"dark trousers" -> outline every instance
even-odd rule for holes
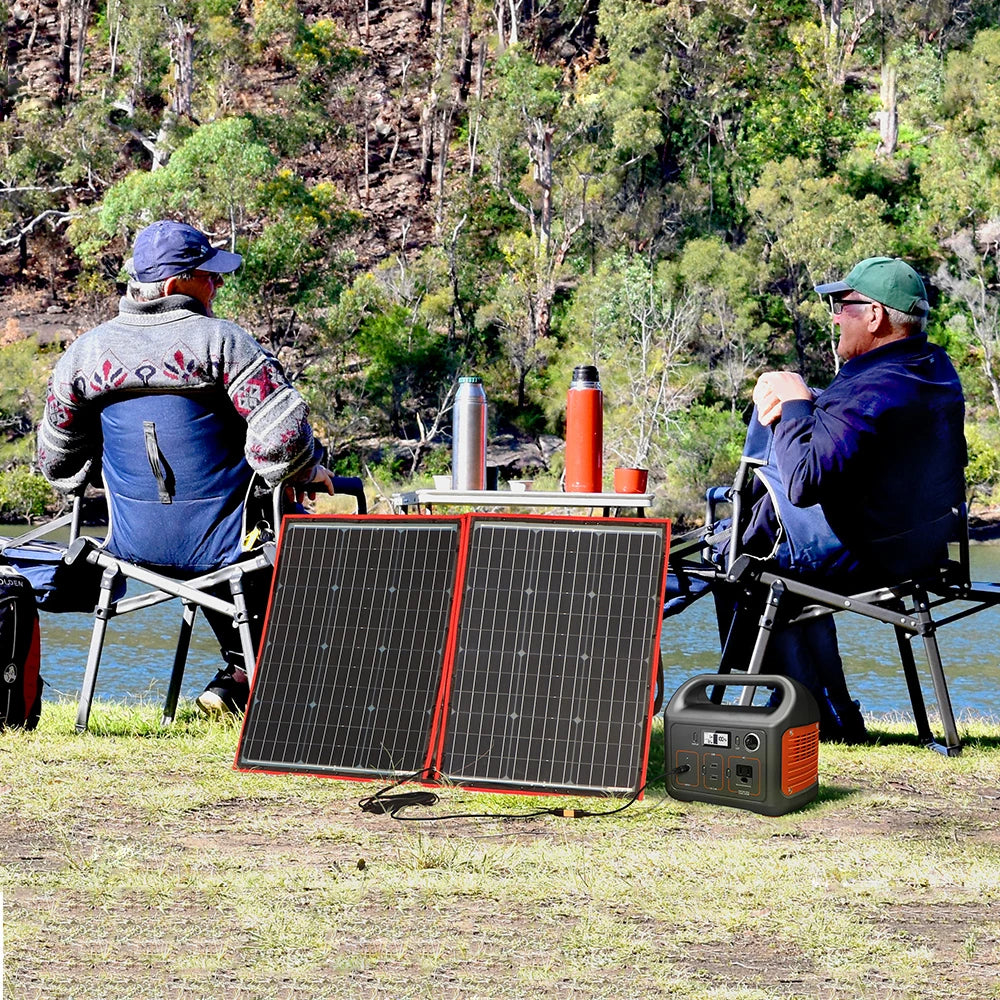
[[[802,683],[816,699],[820,713],[821,736],[825,739],[856,739],[864,733],[864,725],[858,703],[852,699],[847,686],[832,615],[824,615],[793,624],[787,622],[797,609],[792,608],[772,628],[761,671],[786,676]],[[749,595],[741,588],[717,584],[714,590],[723,654],[723,669],[747,669],[759,631],[760,616],[766,604],[762,588],[757,588]]]
[[[255,653],[259,651],[272,574],[263,570],[244,575],[243,582],[245,599],[250,620],[251,638]],[[220,645],[220,652],[229,669],[246,671],[239,632],[233,620],[226,615],[204,608],[204,614]],[[223,600],[232,600],[228,585],[221,585],[211,591]]]

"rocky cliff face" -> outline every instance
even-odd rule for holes
[[[557,59],[569,60],[593,40],[593,16],[583,16],[565,37],[550,10],[539,11],[536,0],[497,0],[493,6],[470,0],[299,0],[298,8],[308,25],[325,18],[336,23],[346,44],[362,53],[358,65],[331,89],[324,111],[339,126],[330,139],[317,140],[285,165],[311,181],[332,181],[348,205],[362,212],[367,226],[355,246],[361,267],[426,244],[444,224],[449,187],[469,170],[470,145],[457,134],[485,92],[496,56],[516,38]],[[96,26],[110,7],[101,0],[6,0],[5,34],[0,49],[0,123],[31,109],[71,110],[80,95],[100,93],[110,75],[111,48]],[[101,196],[112,174],[85,188],[54,196],[62,204],[44,220],[31,219],[0,232],[0,277],[30,278],[34,287],[55,286],[73,277],[73,262],[61,240],[70,212]],[[232,71],[225,114],[282,109],[282,91],[295,83],[294,70],[283,60],[263,58]],[[123,136],[117,171],[155,165],[159,136],[141,134],[134,124],[119,125],[112,110],[107,124]],[[184,117],[175,61],[162,97],[165,105],[146,117]],[[199,23],[183,34],[194,44],[190,83],[197,108],[200,65],[208,48]],[[242,0],[241,17],[252,24],[255,0]],[[179,18],[163,21],[168,35],[183,27]],[[126,18],[136,9],[120,0],[118,9]],[[168,40],[172,59],[177,59],[178,46]],[[118,81],[125,59],[118,54]]]
[[[338,25],[347,44],[363,53],[360,65],[327,100],[327,113],[342,126],[334,139],[303,151],[290,165],[309,179],[335,181],[348,204],[364,212],[370,222],[361,253],[369,261],[425,242],[433,230],[445,187],[444,171],[460,169],[462,150],[450,149],[454,128],[470,93],[474,94],[488,36],[476,37],[471,26],[471,0],[448,5],[422,0],[338,0],[306,3],[299,4],[307,22],[328,18]],[[93,40],[96,13],[89,0],[11,0],[4,37],[0,118],[8,118],[18,109],[63,105],[107,69],[107,47]],[[280,109],[280,88],[291,83],[287,68],[262,63],[243,70],[233,102],[236,110]],[[194,64],[197,71],[199,38],[194,34]],[[246,17],[252,17],[252,5],[247,1]]]

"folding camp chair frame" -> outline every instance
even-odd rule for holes
[[[847,594],[807,583],[763,560],[740,553],[739,546],[745,521],[745,496],[755,459],[743,459],[732,488],[715,488],[707,492],[706,527],[681,538],[671,549],[671,567],[677,574],[694,576],[715,583],[764,588],[766,595],[759,616],[756,639],[746,670],[749,674],[761,673],[767,647],[785,600],[793,595],[806,605],[784,624],[792,624],[827,614],[848,612],[892,626],[920,743],[949,757],[959,754],[962,748],[937,637],[938,629],[1000,604],[1000,583],[975,582],[970,579],[968,526],[965,504],[956,513],[959,530],[957,539],[958,559],[950,559],[929,575],[862,592]],[[920,637],[944,737],[938,738],[932,730],[912,646],[914,639]],[[714,555],[724,534],[718,531],[716,509],[721,502],[732,504],[732,528],[728,540],[728,558],[720,561]],[[725,643],[719,673],[730,673],[734,668]],[[746,686],[739,696],[740,704],[750,704],[754,689]],[[936,617],[937,610],[953,605],[964,606],[942,617]],[[712,696],[720,700],[723,692],[717,689]]]
[[[218,612],[232,619],[238,632],[248,679],[252,682],[255,660],[250,620],[244,595],[243,581],[247,575],[274,567],[275,543],[271,540],[229,565],[189,578],[179,577],[116,557],[104,549],[92,538],[79,536],[72,541],[64,558],[69,565],[81,559],[103,569],[99,598],[94,613],[94,623],[80,695],[75,726],[77,732],[87,731],[108,624],[111,619],[176,599],[184,606],[163,710],[162,723],[168,726],[175,718],[194,623],[199,607]],[[334,477],[334,492],[355,498],[359,515],[367,512],[367,505],[362,482],[356,477]],[[149,592],[115,600],[122,579],[136,581],[154,588]],[[283,485],[270,491],[274,527],[280,523]],[[227,583],[229,591],[228,601],[209,592]]]
[[[196,613],[199,607],[216,611],[231,618],[238,630],[248,678],[252,680],[255,657],[248,613],[243,591],[244,575],[273,566],[275,544],[269,543],[251,557],[194,578],[182,580],[119,559],[105,552],[91,538],[81,537],[71,544],[65,560],[71,564],[80,558],[103,568],[100,595],[94,614],[95,619],[81,691],[75,727],[78,733],[87,729],[108,622],[112,618],[179,598],[184,608],[163,713],[163,725],[171,723],[175,715]],[[152,591],[115,601],[114,594],[122,578],[135,580],[153,587]],[[207,591],[228,582],[231,598],[228,602]]]

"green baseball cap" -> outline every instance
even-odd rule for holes
[[[857,264],[843,280],[815,286],[815,290],[820,296],[834,295],[852,290],[860,293],[877,302],[911,315],[926,316],[929,310],[925,286],[919,274],[908,264],[900,258],[874,257],[863,260]]]

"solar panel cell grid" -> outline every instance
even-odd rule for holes
[[[464,784],[531,789],[626,791],[635,788],[645,754],[649,697],[659,619],[665,544],[663,524],[650,523],[646,529],[605,520],[588,524],[527,521],[480,522],[473,516],[441,766],[446,780]]]
[[[642,783],[649,732],[649,714],[669,528],[666,522],[465,514],[459,517],[336,517],[291,519],[283,529],[267,626],[236,764],[246,769],[285,770],[348,777],[406,776],[430,766],[427,775],[480,788],[597,793],[634,791]]]
[[[277,567],[271,610],[241,745],[239,766],[338,773],[379,774],[412,773],[425,763],[437,689],[443,665],[458,549],[458,525],[437,521],[387,524],[373,518],[354,520],[311,519],[287,522]]]

